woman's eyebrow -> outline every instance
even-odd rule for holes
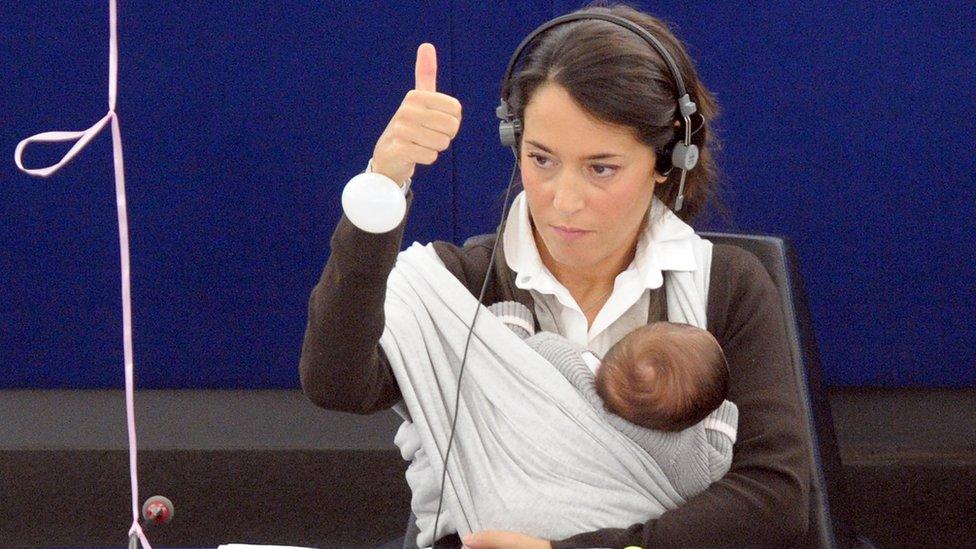
[[[590,155],[584,158],[586,160],[598,160],[617,157],[623,157],[624,155],[613,153],[600,153],[598,154]],[[531,140],[526,140],[525,142],[549,154],[554,154],[550,149],[538,142]]]

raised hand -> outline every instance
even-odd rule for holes
[[[417,50],[414,88],[408,92],[375,145],[372,158],[372,171],[388,176],[402,186],[413,174],[417,164],[431,165],[436,161],[440,152],[446,150],[459,130],[462,116],[461,103],[453,97],[436,91],[437,64],[436,51],[432,44],[424,43]]]

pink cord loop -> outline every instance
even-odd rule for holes
[[[107,114],[94,125],[83,131],[56,131],[44,132],[22,140],[15,149],[14,160],[20,170],[32,176],[47,177],[55,173],[70,161],[111,121],[112,144],[120,245],[120,261],[122,292],[124,362],[127,424],[128,430],[130,476],[133,522],[128,535],[136,534],[144,549],[152,549],[139,523],[137,460],[137,447],[134,408],[134,363],[133,354],[129,247],[122,140],[119,119],[115,111],[117,88],[118,53],[117,38],[117,11],[116,0],[109,0],[110,37],[109,60],[109,109]],[[44,168],[28,169],[23,166],[22,155],[27,146],[33,143],[47,143],[77,141],[58,163]]]
[[[26,138],[19,142],[15,150],[15,162],[18,168],[25,173],[38,177],[47,177],[58,171],[62,167],[73,159],[104,127],[109,120],[114,116],[114,112],[111,111],[100,120],[96,124],[84,131],[55,131],[45,132]],[[67,142],[70,141],[77,141],[58,163],[44,168],[32,169],[25,168],[22,161],[22,155],[27,146],[33,143],[46,143]]]

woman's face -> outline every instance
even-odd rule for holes
[[[535,230],[534,234],[541,258],[552,273],[597,274],[610,269],[613,275],[626,268],[632,258],[639,231],[653,195],[655,179],[665,179],[653,171],[656,158],[652,149],[637,140],[632,129],[603,122],[582,110],[563,87],[548,82],[537,89],[524,110],[524,126],[521,151],[521,174]]]

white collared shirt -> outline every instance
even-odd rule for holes
[[[583,355],[594,374],[604,354],[626,334],[647,323],[650,291],[662,287],[664,270],[692,270],[696,268],[689,238],[694,235],[693,229],[681,220],[655,196],[652,200],[650,220],[639,237],[634,259],[628,267],[615,278],[613,291],[590,327],[584,313],[568,291],[543,264],[533,237],[524,190],[515,199],[507,219],[503,245],[507,263],[516,274],[515,286],[529,291],[533,298],[536,317],[542,330],[558,333],[590,352]],[[404,195],[408,192],[411,182],[409,178],[402,188]],[[365,173],[373,173],[371,158]],[[436,255],[433,245],[429,244],[432,255]],[[386,179],[383,174],[375,175]]]
[[[695,260],[690,250],[690,238],[694,233],[693,229],[681,220],[655,196],[652,201],[650,220],[639,237],[634,259],[628,267],[615,278],[613,291],[590,327],[584,313],[568,291],[543,264],[533,237],[524,190],[515,199],[506,223],[504,235],[504,252],[508,265],[516,274],[515,285],[530,292],[534,301],[536,317],[542,330],[558,333],[600,358],[627,333],[647,323],[650,291],[662,287],[664,279],[663,270],[695,270]],[[586,361],[594,373],[598,361],[590,359]]]

